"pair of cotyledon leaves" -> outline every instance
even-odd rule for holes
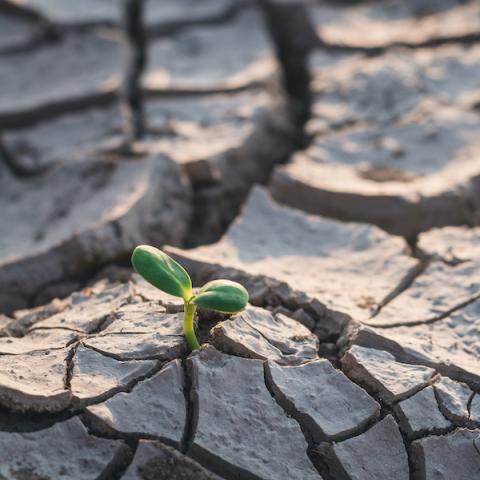
[[[151,246],[142,245],[135,248],[132,257],[132,263],[136,271],[146,280],[157,288],[171,295],[182,298],[190,304],[224,313],[235,313],[243,310],[248,302],[248,293],[242,285],[228,280],[215,280],[205,284],[196,295],[193,294],[191,278],[184,268],[161,250]]]

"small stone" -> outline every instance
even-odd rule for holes
[[[182,454],[176,450],[159,442],[141,440],[138,445],[133,461],[122,477],[123,480],[171,480],[175,479],[182,480],[221,480],[219,477],[205,469],[196,462]]]
[[[326,358],[334,362],[338,361],[337,360],[338,348],[336,343],[325,342],[321,342],[319,346],[319,356],[322,357]]]
[[[212,347],[206,347],[190,356],[187,361],[192,377],[192,398],[195,404],[195,415],[197,426],[192,446],[188,453],[199,460],[209,458],[212,467],[227,478],[246,477],[256,477],[268,480],[276,480],[282,478],[299,478],[305,480],[321,478],[307,456],[307,444],[298,424],[286,415],[270,394],[265,385],[263,365],[261,361],[236,357],[220,353]]]
[[[429,433],[439,433],[451,426],[451,424],[443,415],[439,409],[433,387],[428,386],[413,396],[396,404],[394,410],[400,421],[400,428],[407,434],[410,439],[417,438]]]
[[[302,308],[300,308],[294,311],[291,317],[299,322],[310,330],[313,330],[315,326],[315,320]]]
[[[128,452],[128,448],[122,441],[102,438],[89,435],[86,428],[79,419],[75,417],[44,430],[18,433],[0,432],[0,478],[41,480],[45,479],[72,480],[90,480],[94,478],[112,478],[112,466],[122,461]]]
[[[301,424],[303,429],[309,432],[314,442],[342,440],[354,435],[379,415],[380,405],[373,399],[360,387],[349,380],[342,372],[335,369],[329,361],[321,359],[300,366],[282,367],[271,362],[267,363],[266,376],[269,387],[274,393],[277,400],[287,412]]]
[[[87,407],[86,411],[89,419],[96,427],[107,433],[116,432],[140,437],[145,436],[154,437],[178,447],[182,438],[186,420],[186,404],[183,392],[184,384],[183,370],[179,360],[174,360],[153,376],[137,384],[130,393],[119,393],[103,403]]]
[[[317,321],[314,331],[321,341],[336,341],[349,323],[350,319],[349,315],[335,311],[329,311]]]
[[[408,459],[403,440],[397,425],[392,416],[388,415],[384,419],[362,434],[350,439],[326,447],[327,453],[327,461],[333,478],[356,480],[384,480],[388,479],[405,480],[410,479],[409,472]]]
[[[126,387],[134,381],[146,375],[156,366],[156,362],[152,361],[142,361],[120,362],[84,347],[81,344],[76,350],[73,360],[73,368],[71,382],[71,388],[73,400],[77,407],[93,402],[111,395],[121,389]]]
[[[431,383],[435,374],[434,370],[426,366],[404,364],[396,361],[392,354],[384,351],[366,348],[354,345],[342,358],[342,365],[346,374],[356,382],[367,387],[380,396],[382,400],[390,404],[409,397]]]
[[[313,298],[308,301],[308,302],[306,306],[310,310],[311,310],[313,314],[320,318],[324,316],[326,314],[326,310],[325,305],[321,303],[318,299],[314,298]]]
[[[460,426],[464,426],[467,424],[469,419],[468,404],[473,393],[468,386],[464,383],[457,382],[446,377],[442,377],[433,385],[438,399],[440,409],[445,416],[454,424]]]
[[[274,316],[266,310],[256,307],[248,307],[246,310],[228,320],[220,323],[213,328],[210,333],[212,341],[216,347],[223,351],[250,358],[269,359],[284,365],[292,365],[302,363],[317,358],[318,340],[306,327],[282,314]]]
[[[480,455],[474,445],[475,440],[479,438],[480,434],[480,430],[471,431],[463,429],[459,429],[444,436],[433,436],[417,440],[413,442],[411,448],[413,460],[419,471],[422,479],[429,480],[446,479],[465,480],[472,480],[480,477]]]

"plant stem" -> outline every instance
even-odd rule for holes
[[[196,337],[194,330],[194,320],[196,308],[196,305],[185,300],[184,305],[184,334],[188,344],[191,350],[195,350],[200,348],[200,345]]]

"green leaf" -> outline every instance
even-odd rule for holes
[[[134,268],[142,277],[157,288],[171,295],[183,298],[185,300],[189,300],[192,296],[192,283],[188,274],[182,266],[162,251],[154,247],[146,245],[141,245],[136,247],[132,255],[131,261]]]
[[[244,287],[238,283],[227,280],[214,280],[204,285],[199,292],[193,299],[192,302],[199,307],[205,308],[225,313],[235,313],[243,310],[248,302],[248,293]]]

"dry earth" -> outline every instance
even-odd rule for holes
[[[480,4],[475,0],[336,2],[279,0],[277,8],[264,9],[249,0],[147,0],[149,65],[142,83],[147,131],[144,139],[128,154],[121,148],[123,123],[118,99],[125,58],[118,1],[2,0],[0,10],[0,480],[124,479],[129,480],[294,480],[472,480],[480,477],[480,46]],[[129,254],[139,242],[162,246],[190,270],[196,286],[219,276],[242,282],[251,294],[246,311],[230,317],[200,310],[196,323],[203,348],[189,354],[182,333],[183,303],[148,285],[128,267]]]

